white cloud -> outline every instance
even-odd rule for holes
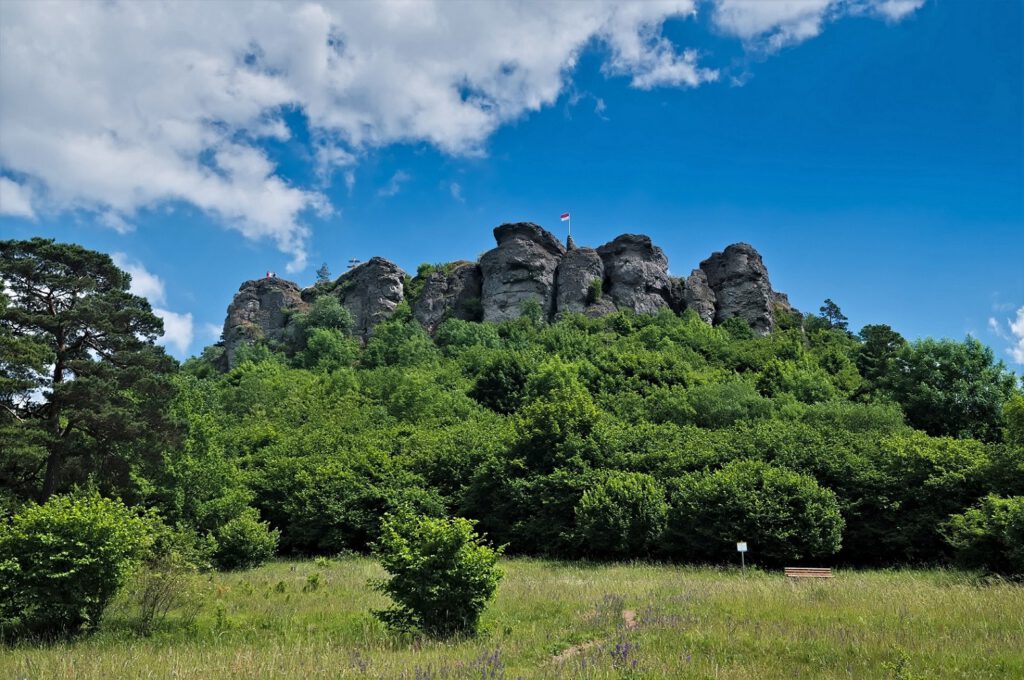
[[[35,219],[36,215],[32,207],[31,191],[27,186],[21,185],[6,177],[0,177],[0,215],[5,215]]]
[[[692,87],[720,78],[695,50],[675,46],[661,32],[666,19],[687,20],[706,4],[693,0],[650,0],[646,2],[446,2],[442,0],[366,3],[326,0],[298,2],[69,2],[6,0],[3,5],[0,116],[0,166],[32,183],[31,203],[10,179],[3,183],[4,211],[85,210],[119,226],[141,209],[183,202],[196,206],[251,240],[266,240],[291,257],[290,271],[305,267],[310,210],[329,215],[331,207],[320,190],[335,168],[348,168],[372,149],[393,143],[426,142],[449,154],[480,155],[490,134],[504,124],[554,103],[566,90],[582,50],[595,42],[607,46],[604,73],[629,78],[633,88]],[[753,42],[764,40],[780,45],[816,35],[826,20],[858,9],[894,20],[915,9],[918,0],[779,0],[775,2],[714,1],[713,16],[721,30]],[[308,130],[317,185],[304,188],[287,179],[262,145],[265,139],[293,139],[284,111],[301,112]],[[350,189],[355,176],[347,169],[344,180]]]
[[[408,181],[410,177],[406,172],[399,170],[394,173],[385,186],[378,190],[377,195],[384,197],[391,197],[396,195],[400,192],[402,184]]]
[[[1011,344],[1005,349],[1015,363],[1024,365],[1024,305],[1017,310],[1015,318],[1007,318],[1005,329],[1001,322],[993,317],[989,317],[988,324],[990,331],[1003,340]]]
[[[209,338],[212,341],[217,341],[221,338],[223,327],[217,324],[207,322],[203,324],[203,329],[205,336]]]
[[[845,16],[866,14],[880,17],[892,22],[899,21],[924,5],[926,0],[715,0],[712,18],[715,25],[727,34],[742,38],[749,46],[770,52],[813,38],[820,34],[825,24]]]
[[[157,343],[175,350],[175,354],[180,358],[186,355],[192,342],[194,333],[193,326],[193,318],[191,313],[180,314],[160,308],[154,307],[153,312],[163,320],[164,330],[163,336],[158,339]]]
[[[449,186],[449,190],[452,198],[461,203],[465,203],[465,199],[463,195],[461,185],[457,182],[451,182]]]
[[[157,344],[174,349],[176,355],[180,358],[186,355],[194,336],[192,313],[178,313],[162,308],[166,303],[166,288],[162,278],[148,271],[141,262],[131,260],[126,254],[118,252],[111,255],[115,265],[131,275],[130,292],[148,299],[152,306],[154,314],[163,320],[165,334],[157,340]],[[218,328],[217,337],[221,334]]]
[[[923,6],[926,0],[882,0],[871,3],[873,10],[878,14],[891,21],[899,21]]]
[[[120,234],[125,234],[134,231],[135,227],[129,223],[122,217],[116,213],[108,211],[99,215],[97,221]]]
[[[161,305],[166,303],[166,291],[164,282],[160,277],[148,271],[140,262],[131,260],[128,256],[120,252],[116,252],[111,256],[116,266],[131,275],[131,282],[129,290],[132,294],[147,298],[152,305]]]
[[[1012,334],[1015,344],[1011,346],[1008,350],[1016,363],[1024,365],[1024,305],[1017,310],[1016,319],[1008,321],[1011,334]]]

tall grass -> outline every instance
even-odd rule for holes
[[[1024,588],[1004,583],[978,583],[969,575],[946,571],[840,572],[828,582],[789,582],[779,574],[647,565],[595,565],[520,559],[504,560],[507,575],[483,621],[484,631],[474,639],[440,642],[391,635],[368,612],[386,604],[366,583],[383,575],[376,562],[366,558],[278,563],[256,570],[203,577],[203,606],[199,616],[186,626],[173,616],[149,637],[139,637],[116,606],[93,636],[47,646],[25,644],[0,651],[0,678],[396,678],[612,678],[638,676],[654,678],[1024,678]]]

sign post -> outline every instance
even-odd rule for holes
[[[741,556],[741,567],[745,572],[745,554],[747,551],[747,542],[737,542],[737,550]]]

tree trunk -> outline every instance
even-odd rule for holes
[[[51,400],[49,418],[49,430],[53,441],[50,442],[43,485],[40,496],[40,502],[45,502],[55,493],[58,475],[62,462],[62,451],[64,443],[61,428],[61,409],[57,391],[64,378],[64,359],[61,355],[63,348],[63,338],[58,337],[58,355],[54,367],[52,386],[53,393]]]

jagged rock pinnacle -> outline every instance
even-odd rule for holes
[[[653,314],[666,307],[678,313],[691,308],[708,324],[739,316],[760,334],[774,330],[776,309],[795,313],[784,294],[773,291],[761,255],[747,243],[733,244],[707,258],[685,279],[669,277],[666,254],[645,235],[627,233],[596,249],[578,246],[570,236],[565,247],[554,235],[532,222],[502,224],[493,230],[497,245],[475,262],[456,262],[435,269],[410,290],[420,291],[411,302],[413,316],[431,333],[447,318],[497,322],[518,318],[529,300],[535,300],[548,320],[575,312],[597,317],[623,309],[639,314]],[[389,318],[405,297],[407,277],[397,264],[376,256],[329,283],[321,283],[301,291],[296,284],[273,276],[245,282],[228,308],[223,337],[229,366],[233,365],[238,345],[246,341],[283,339],[291,312],[301,311],[320,295],[334,295],[353,316],[353,334],[365,341],[377,324]]]

